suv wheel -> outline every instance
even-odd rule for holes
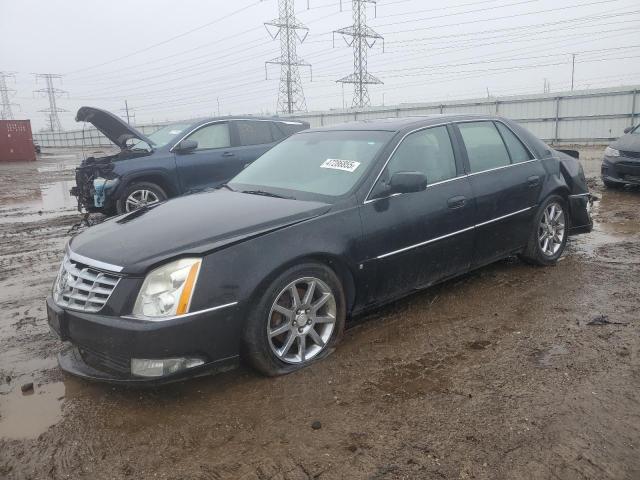
[[[143,206],[167,200],[167,196],[164,190],[159,186],[150,182],[134,182],[127,187],[117,202],[117,210],[119,214],[131,212]]]
[[[552,195],[545,200],[538,210],[535,217],[531,235],[527,246],[521,256],[521,258],[529,263],[546,266],[555,264],[562,254],[566,246],[568,235],[568,214],[565,200],[561,197],[557,195]]]
[[[269,376],[286,374],[304,367],[330,354],[342,336],[345,320],[345,298],[340,281],[332,270],[321,264],[305,264],[288,269],[271,283],[250,315],[245,329],[243,349],[244,356],[256,369]]]

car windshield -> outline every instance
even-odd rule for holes
[[[188,128],[192,124],[186,123],[177,123],[166,125],[146,136],[154,142],[154,146],[157,148],[165,146],[170,142],[178,135]],[[132,149],[147,149],[147,143],[142,141],[138,141],[132,144]]]
[[[370,167],[377,153],[390,139],[394,133],[385,131],[335,131],[331,130],[296,134],[279,144],[256,160],[230,181],[228,185],[235,190],[284,194],[288,196],[298,197],[297,192],[333,197],[341,196],[349,192]]]

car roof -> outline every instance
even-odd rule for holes
[[[398,132],[408,128],[418,128],[422,126],[427,126],[456,121],[487,119],[495,119],[502,118],[493,115],[481,114],[432,114],[432,115],[385,118],[381,119],[371,119],[354,121],[305,130],[304,133],[319,131],[337,130],[342,131],[353,131],[357,130],[368,131],[383,131]]]
[[[208,123],[216,121],[243,120],[266,121],[285,123],[294,124],[305,125],[309,125],[308,122],[301,120],[287,118],[271,117],[247,116],[221,116],[219,117],[213,117],[197,119],[193,120],[191,127],[196,127]]]

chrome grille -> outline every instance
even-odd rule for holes
[[[72,260],[66,255],[63,261],[54,286],[53,296],[56,304],[62,307],[85,312],[99,312],[106,303],[119,280],[118,276],[102,272],[87,265]]]

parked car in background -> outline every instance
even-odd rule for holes
[[[33,142],[35,152],[38,154],[42,153],[41,152],[41,148],[40,145],[35,142]]]
[[[605,150],[601,170],[602,179],[605,185],[610,188],[620,188],[627,184],[633,184],[640,185],[640,125],[635,127],[629,127],[624,130],[624,135],[610,144]]]
[[[276,144],[296,132],[310,127],[306,122],[247,117],[210,118],[193,122],[181,122],[169,124],[146,136],[116,116],[106,111],[91,107],[82,107],[77,112],[76,121],[91,123],[121,150],[117,154],[99,158],[90,157],[84,160],[76,170],[76,185],[70,192],[78,198],[78,209],[90,212],[100,212],[108,214],[129,212],[148,204],[160,202],[173,197],[222,184],[231,178]]]
[[[334,349],[350,316],[514,254],[537,265],[552,265],[561,257],[569,235],[591,231],[590,196],[579,161],[552,149],[518,125],[503,118],[465,115],[420,117],[358,122],[299,132],[279,144],[218,189],[146,207],[87,229],[70,241],[51,296],[47,300],[48,321],[55,332],[74,345],[58,357],[62,369],[79,376],[114,382],[163,382],[202,373],[242,356],[263,374],[278,375],[294,371],[326,356]]]

